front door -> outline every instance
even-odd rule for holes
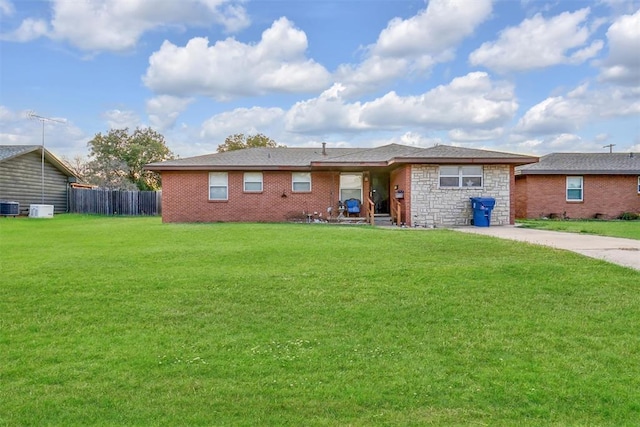
[[[371,185],[372,199],[375,205],[375,214],[390,214],[389,191],[389,174],[385,173],[371,172]]]

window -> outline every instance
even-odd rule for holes
[[[209,200],[228,200],[228,174],[225,172],[209,172]]]
[[[638,176],[638,192],[640,195],[640,176]]]
[[[340,200],[343,201],[353,198],[357,199],[362,201],[362,174],[340,174]]]
[[[263,176],[262,172],[244,172],[244,192],[263,192]]]
[[[439,183],[440,187],[452,187],[456,188],[469,187],[482,187],[483,183],[483,166],[441,166],[439,169]]]
[[[311,192],[311,172],[292,172],[292,192]]]
[[[583,176],[567,176],[566,181],[566,201],[583,201]]]

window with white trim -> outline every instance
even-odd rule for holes
[[[439,166],[439,187],[463,188],[478,187],[483,187],[483,167],[475,165],[455,166]]]
[[[583,201],[583,176],[566,176],[566,201]]]
[[[244,172],[244,192],[263,192],[263,176],[262,172]]]
[[[638,192],[640,195],[640,176],[638,176]]]
[[[228,200],[228,176],[227,172],[209,172],[209,200]]]
[[[311,192],[311,172],[292,172],[292,192]]]
[[[362,201],[362,186],[363,178],[362,174],[340,174],[340,200],[344,202],[345,201],[352,198]]]

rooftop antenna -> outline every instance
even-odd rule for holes
[[[609,145],[604,145],[603,148],[609,148],[609,152],[612,153],[612,148],[617,144],[607,144]]]
[[[44,204],[44,187],[45,175],[44,171],[45,157],[45,122],[64,123],[64,121],[56,119],[41,116],[36,114],[32,111],[27,112],[27,117],[30,119],[40,120],[42,124],[42,128],[41,167],[41,203]]]

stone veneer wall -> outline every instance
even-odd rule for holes
[[[491,225],[505,225],[510,223],[510,165],[484,165],[484,188],[439,188],[439,165],[413,165],[411,172],[411,222],[413,226],[441,226],[470,225],[470,221],[473,217],[470,200],[471,197],[492,197],[496,199],[496,204],[491,216]]]

